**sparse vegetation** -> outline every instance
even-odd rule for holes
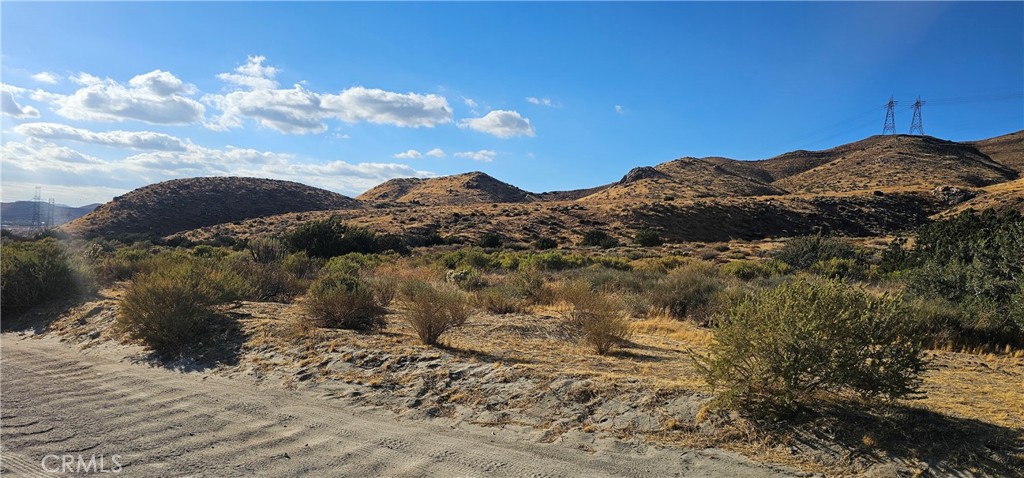
[[[595,291],[585,282],[576,280],[565,283],[557,291],[557,298],[563,302],[560,311],[562,317],[579,330],[584,341],[594,348],[595,352],[601,355],[609,354],[615,345],[629,336],[630,332],[629,322],[623,311],[622,305],[618,297],[614,295]]]

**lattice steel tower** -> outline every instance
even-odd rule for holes
[[[887,112],[882,134],[896,134],[895,117],[895,105],[899,104],[891,96],[887,104],[886,103]]]
[[[34,227],[38,227],[41,223],[42,220],[41,215],[41,187],[36,185],[35,190],[35,194],[33,198],[33,214],[31,224]]]
[[[926,103],[918,97],[913,106],[913,115],[909,134],[914,135],[915,133],[919,135],[924,135],[922,116],[921,109],[922,111],[922,105]]]

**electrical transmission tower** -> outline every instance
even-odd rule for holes
[[[887,104],[886,103],[887,112],[882,134],[896,134],[895,117],[895,106],[899,103],[892,98],[891,96]]]
[[[48,210],[46,227],[50,228],[54,227],[55,211],[55,202],[54,198],[49,198],[48,205]]]
[[[921,109],[922,109],[922,105],[926,103],[918,97],[913,106],[913,115],[909,134],[914,135],[912,134],[924,135],[922,116]]]
[[[33,214],[31,224],[31,226],[36,227],[40,226],[41,220],[41,187],[36,185],[35,190],[35,194],[33,198]]]

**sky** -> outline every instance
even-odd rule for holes
[[[0,4],[0,105],[2,109],[2,200],[29,200],[39,185],[43,196],[71,206],[103,201],[150,183],[182,177],[236,175],[292,180],[354,196],[392,177],[426,177],[479,170],[533,192],[591,187],[617,180],[630,169],[687,156],[762,159],[797,149],[824,149],[881,133],[889,96],[895,97],[897,133],[909,132],[912,103],[920,96],[926,134],[956,141],[982,139],[1024,129],[1024,2],[984,3],[816,3],[425,3],[4,3]]]

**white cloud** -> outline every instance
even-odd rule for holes
[[[442,149],[438,148],[434,148],[424,154],[432,157],[439,158],[443,158],[447,155],[446,154]]]
[[[205,106],[190,97],[196,93],[195,87],[185,83],[170,73],[158,69],[133,78],[125,85],[108,78],[104,80],[84,72],[70,78],[83,87],[68,96],[41,91],[34,92],[33,99],[47,99],[56,106],[56,113],[69,119],[95,121],[116,122],[135,120],[155,124],[188,124],[203,121]]]
[[[30,77],[38,82],[50,84],[55,84],[59,82],[59,77],[53,73],[47,72],[41,72],[34,74]]]
[[[525,97],[526,101],[532,104],[550,107],[558,107],[561,105],[556,104],[549,98],[540,98],[530,96],[532,97]]]
[[[277,88],[278,84],[273,78],[281,70],[271,66],[264,66],[263,62],[267,59],[263,56],[249,56],[246,63],[236,68],[234,73],[221,73],[217,75],[217,78],[234,85],[251,89],[272,89]]]
[[[25,123],[15,127],[15,132],[33,138],[43,140],[69,140],[115,147],[143,150],[184,151],[191,147],[189,143],[173,136],[160,133],[145,131],[118,131],[96,132],[55,123]]]
[[[9,85],[0,82],[0,113],[19,119],[32,118],[38,118],[40,115],[39,111],[31,105],[22,106],[16,100],[16,96],[21,96],[25,91],[25,89]]]
[[[535,136],[535,131],[528,119],[523,117],[516,111],[498,110],[494,110],[480,118],[463,119],[458,122],[459,126],[465,128],[469,128],[473,130],[490,134],[502,138],[508,138],[518,136],[527,136],[531,137]]]
[[[280,89],[273,77],[280,71],[276,68],[264,65],[265,56],[249,56],[246,64],[236,68],[234,73],[221,73],[217,77],[233,86],[244,88],[221,95],[206,95],[203,100],[223,112],[208,127],[219,130],[242,126],[244,119],[250,119],[265,127],[284,133],[294,134],[319,133],[328,130],[324,120],[335,118],[350,123],[365,122],[406,127],[431,127],[452,122],[452,112],[445,97],[431,94],[399,93],[359,86],[346,89],[336,94],[314,92],[297,83],[290,89]]]
[[[463,97],[464,104],[470,108],[477,108],[478,106],[477,102],[471,98]]]
[[[618,114],[624,114],[625,111],[624,110],[623,106],[619,105],[615,105],[614,108],[615,112]]]
[[[299,160],[294,155],[228,146],[222,149],[208,148],[190,144],[185,151],[152,151],[139,153],[116,159],[102,159],[31,137],[25,142],[8,141],[2,145],[4,187],[23,188],[27,184],[58,184],[77,189],[131,189],[155,182],[176,178],[202,176],[239,176],[260,177],[289,180],[333,190],[350,195],[355,195],[386,180],[401,177],[431,177],[437,174],[396,163],[352,163],[338,160],[322,163]]]
[[[361,121],[407,127],[431,127],[452,122],[452,111],[446,99],[442,96],[432,94],[398,93],[377,89],[370,89],[359,86],[347,89],[337,95],[323,94],[323,107],[334,116],[344,121],[352,123]]]
[[[412,149],[405,152],[394,154],[393,157],[400,159],[417,159],[423,156],[419,151]]]
[[[457,152],[452,156],[459,158],[466,158],[483,162],[491,162],[497,155],[496,151],[490,150],[477,150],[479,151]]]

